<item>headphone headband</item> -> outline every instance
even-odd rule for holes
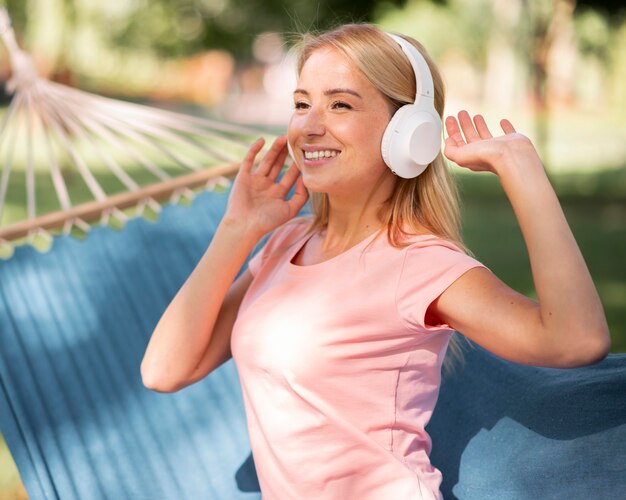
[[[384,161],[394,174],[404,178],[413,178],[421,174],[436,157],[439,153],[441,148],[441,133],[442,127],[441,120],[434,106],[434,87],[431,73],[425,59],[416,47],[398,35],[386,33],[392,40],[398,44],[412,66],[416,84],[416,95],[414,103],[404,105],[397,110],[391,118],[386,128],[381,141],[381,153]]]
[[[434,99],[434,87],[432,77],[427,62],[419,51],[411,44],[401,37],[392,33],[386,32],[386,34],[398,44],[408,59],[413,69],[416,80],[416,91],[415,104],[419,101],[421,97]]]

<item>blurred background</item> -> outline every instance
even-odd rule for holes
[[[228,121],[268,127],[276,132],[284,131],[292,109],[291,95],[296,77],[290,48],[298,33],[325,29],[341,23],[366,21],[415,37],[425,45],[442,71],[447,85],[447,114],[463,109],[484,114],[493,131],[502,117],[507,117],[536,144],[598,287],[606,311],[613,340],[613,353],[626,352],[626,181],[626,8],[621,0],[359,0],[119,0],[111,3],[98,0],[5,0],[20,46],[32,55],[40,76],[99,94]],[[527,255],[511,210],[495,177],[485,174],[469,174],[453,167],[462,191],[465,240],[476,256],[511,286],[525,294],[534,295]],[[7,448],[0,440],[0,499],[27,498]],[[10,187],[2,226],[26,217],[23,191]],[[0,80],[5,83],[11,74],[6,53],[0,49]],[[0,92],[0,106],[5,110],[11,96]],[[68,182],[72,182],[71,172],[64,172]]]

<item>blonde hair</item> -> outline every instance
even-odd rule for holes
[[[387,235],[391,245],[401,247],[410,244],[407,240],[412,235],[428,233],[452,242],[465,250],[460,233],[460,218],[457,189],[441,152],[421,175],[412,179],[396,177],[393,191],[379,215],[387,230]],[[382,95],[386,97],[394,112],[403,105],[415,102],[416,80],[411,64],[399,46],[379,28],[370,24],[346,24],[328,32],[316,35],[304,34],[300,42],[297,64],[298,75],[312,53],[321,48],[332,47],[346,55]],[[443,115],[445,96],[444,82],[439,71],[423,46],[411,37],[402,36],[405,40],[413,45],[422,54],[428,65],[433,79],[435,108],[439,115]],[[325,228],[328,222],[329,202],[327,194],[312,192],[311,197],[312,216],[311,231]],[[454,340],[450,345],[452,358],[461,358],[460,346]],[[448,372],[447,360],[444,367]]]
[[[439,153],[435,159],[421,175],[412,179],[397,178],[393,192],[382,215],[382,221],[388,229],[390,244],[403,247],[406,236],[428,232],[463,247],[460,234],[460,219],[456,186],[446,166],[443,154]],[[304,34],[301,41],[297,69],[299,74],[310,55],[320,48],[330,46],[344,53],[361,71],[375,88],[388,99],[394,111],[404,105],[414,101],[416,82],[410,62],[397,44],[380,29],[370,24],[348,24],[319,35]],[[433,80],[435,95],[435,107],[440,116],[443,114],[445,93],[443,79],[424,47],[419,42],[407,37],[402,37],[417,48],[427,61]],[[324,193],[312,193],[313,225],[315,229],[324,227],[328,220],[328,196]]]

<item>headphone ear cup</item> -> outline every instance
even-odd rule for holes
[[[402,118],[409,114],[414,106],[411,104],[407,104],[398,109],[391,118],[384,132],[381,143],[381,152],[383,160],[388,167],[395,173],[392,163],[391,154],[392,147],[391,144],[397,144],[397,135],[401,134],[402,122]]]
[[[383,159],[389,168],[397,175],[404,178],[413,178],[421,174],[436,157],[441,147],[441,120],[436,113],[423,110],[413,104],[409,104],[402,107],[395,113],[384,132],[381,144],[381,151]]]
[[[410,117],[412,124],[412,129],[409,146],[409,155],[412,160],[419,164],[423,164],[428,165],[434,160],[441,149],[441,136],[442,132],[441,121],[438,115],[434,116],[430,113],[424,111],[420,111]]]

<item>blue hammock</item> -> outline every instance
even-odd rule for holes
[[[57,237],[49,254],[41,254],[29,247],[18,248],[10,261],[0,263],[0,427],[31,499],[259,499],[260,494],[249,445],[239,384],[234,365],[230,361],[202,381],[176,394],[157,394],[143,388],[138,367],[150,335],[158,319],[206,249],[225,208],[227,194],[206,192],[196,197],[192,207],[167,206],[156,224],[140,219],[130,220],[122,232],[97,227],[83,243],[68,237]],[[466,350],[466,361],[443,384],[439,402],[428,429],[433,439],[432,462],[443,471],[445,498],[474,499],[614,499],[626,493],[626,355],[613,355],[596,366],[573,370],[553,370],[513,365],[473,345]]]

